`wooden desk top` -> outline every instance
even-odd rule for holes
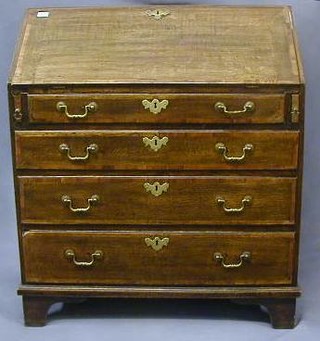
[[[21,41],[18,47],[9,82],[14,85],[29,84],[155,84],[294,84],[304,83],[294,33],[291,13],[289,7],[236,7],[214,6],[160,6],[155,9],[171,12],[160,19],[147,15],[156,7],[143,7],[119,8],[108,7],[98,8],[70,8],[40,9],[49,12],[49,17],[37,18],[38,9],[32,9],[27,12]]]

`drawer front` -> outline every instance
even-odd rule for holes
[[[21,200],[21,219],[23,223],[78,224],[188,224],[221,224],[225,225],[246,224],[293,224],[296,186],[296,178],[264,177],[175,177],[109,176],[93,177],[72,176],[66,177],[56,176],[54,177],[19,177]]]
[[[249,169],[262,170],[285,169],[293,169],[297,168],[299,132],[285,131],[253,131],[247,132],[231,131],[227,132],[215,131],[180,131],[112,131],[66,131],[23,131],[16,132],[16,164],[18,169],[101,169],[110,170],[114,169],[123,170],[170,170]]]
[[[23,255],[25,282],[29,283],[114,284],[143,285],[264,285],[292,284],[294,246],[294,234],[285,232],[277,233],[205,233],[190,232],[188,233],[162,232],[131,233],[127,232],[108,233],[104,232],[50,232],[28,231],[23,236]]]
[[[158,94],[84,94],[82,95],[28,95],[29,118],[31,122],[50,123],[177,123],[283,123],[285,119],[285,94]]]

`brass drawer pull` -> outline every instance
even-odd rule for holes
[[[158,99],[154,99],[150,102],[151,101],[144,99],[146,100],[142,100],[142,103],[144,107],[147,111],[148,108],[150,112],[154,114],[158,114],[162,111],[160,110],[165,110],[169,103],[169,101],[168,100],[164,100],[160,101]]]
[[[89,211],[92,207],[93,205],[98,203],[100,199],[98,195],[92,195],[91,198],[88,198],[87,201],[88,204],[87,207],[74,208],[72,204],[72,200],[70,196],[66,195],[63,195],[61,198],[62,203],[68,206],[69,209],[73,212],[85,212]]]
[[[68,118],[77,119],[86,118],[89,113],[93,113],[97,111],[98,107],[96,103],[94,102],[92,102],[84,106],[84,113],[82,114],[71,114],[69,113],[67,104],[64,102],[58,102],[56,106],[56,107],[59,112],[63,112]]]
[[[151,194],[157,197],[161,195],[165,192],[167,192],[168,188],[169,188],[169,184],[165,182],[166,183],[160,184],[159,182],[155,182],[152,184],[151,184],[147,182],[143,184],[146,191],[147,192],[151,192]]]
[[[223,143],[220,142],[215,145],[216,152],[217,151],[222,154],[225,161],[230,162],[238,162],[243,161],[246,157],[248,152],[252,152],[254,150],[254,146],[251,144],[245,144],[243,148],[242,149],[243,152],[241,156],[229,156],[228,153],[228,149],[224,143]]]
[[[237,208],[233,208],[227,207],[226,200],[222,197],[219,196],[215,198],[218,205],[222,206],[223,210],[228,213],[240,213],[244,211],[245,207],[251,204],[252,202],[252,197],[250,196],[246,196],[242,199],[241,203],[242,203],[241,207]]]
[[[169,140],[168,137],[164,137],[160,138],[157,136],[153,136],[152,140],[147,137],[144,137],[142,140],[146,147],[150,147],[151,149],[152,150],[156,152],[162,148],[162,146],[165,146]]]
[[[156,237],[153,239],[147,237],[146,239],[145,237],[145,242],[147,246],[152,247],[153,250],[157,251],[161,250],[164,246],[167,246],[169,242],[169,238],[168,237],[160,238],[161,237]]]
[[[255,110],[255,106],[254,102],[249,101],[245,103],[242,110],[228,110],[226,105],[222,102],[217,102],[214,107],[216,111],[226,113],[224,114],[231,115],[236,114],[240,114],[248,112],[252,112]]]
[[[244,251],[239,257],[240,259],[238,263],[234,263],[226,264],[225,262],[225,258],[222,254],[218,252],[214,253],[214,260],[221,263],[222,267],[227,268],[238,268],[242,266],[244,262],[245,261],[249,261],[251,258],[251,253],[247,251]]]
[[[93,253],[91,255],[91,260],[89,261],[79,261],[76,259],[75,252],[71,249],[67,249],[64,254],[66,258],[72,259],[72,262],[77,266],[85,267],[89,267],[93,265],[97,259],[101,259],[103,256],[103,252],[99,250],[97,250]]]
[[[71,155],[71,148],[66,144],[60,144],[59,148],[60,152],[65,153],[66,153],[69,160],[74,161],[85,161],[89,159],[90,154],[93,154],[97,152],[98,150],[98,145],[94,144],[91,144],[85,148],[86,152],[87,153],[83,156],[75,156]]]

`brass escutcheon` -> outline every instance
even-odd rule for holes
[[[144,137],[142,140],[146,147],[150,147],[151,149],[152,150],[156,152],[162,148],[162,146],[165,146],[169,140],[168,137],[164,137],[160,138],[157,136],[153,136],[152,139],[147,138],[149,137]]]
[[[155,182],[152,184],[151,184],[147,182],[143,184],[146,191],[147,192],[151,192],[151,194],[157,197],[161,195],[165,192],[167,192],[168,188],[169,188],[169,184],[165,182],[166,183],[160,184],[159,182]]]
[[[158,114],[162,111],[160,110],[165,110],[169,103],[169,101],[165,99],[161,101],[157,100],[159,99],[153,99],[150,103],[150,101],[145,99],[145,100],[142,101],[142,104],[147,111],[148,108],[150,112],[154,114]]]
[[[167,10],[161,9],[155,9],[153,10],[148,10],[144,12],[148,15],[148,16],[153,18],[157,20],[159,20],[166,16],[170,14],[171,13]]]
[[[161,250],[164,246],[167,246],[169,242],[169,238],[168,237],[160,238],[161,237],[156,237],[152,239],[147,237],[145,240],[146,245],[152,247],[153,250],[157,251]]]

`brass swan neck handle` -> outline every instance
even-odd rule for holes
[[[66,205],[72,212],[80,213],[84,213],[89,211],[92,207],[93,205],[98,203],[100,199],[98,195],[94,194],[89,198],[87,200],[87,206],[85,207],[76,208],[74,207],[73,206],[72,198],[71,197],[67,195],[63,195],[61,198],[62,203]]]
[[[93,113],[97,111],[98,110],[98,106],[97,103],[93,102],[91,102],[88,104],[84,106],[84,113],[82,114],[70,114],[68,107],[68,106],[65,102],[61,101],[57,103],[56,108],[58,111],[64,113],[68,118],[75,119],[80,119],[85,118],[87,117],[89,113]]]
[[[99,250],[97,250],[93,253],[92,253],[90,257],[92,259],[89,261],[80,261],[76,259],[76,256],[74,250],[70,249],[67,249],[64,254],[66,258],[70,258],[75,265],[77,266],[84,267],[88,267],[93,266],[93,265],[97,259],[101,259],[103,256],[103,252]]]
[[[250,205],[251,204],[253,199],[252,198],[251,196],[247,195],[241,201],[241,206],[237,208],[232,208],[227,206],[227,204],[226,200],[222,197],[220,196],[216,197],[216,201],[218,205],[222,206],[223,210],[227,213],[240,213],[244,211],[246,206]]]
[[[239,262],[237,263],[228,263],[230,264],[225,263],[225,256],[224,256],[219,252],[214,253],[214,260],[221,263],[222,267],[227,268],[237,268],[241,267],[244,263],[244,261],[249,261],[251,258],[251,253],[247,251],[243,251],[239,257]]]

